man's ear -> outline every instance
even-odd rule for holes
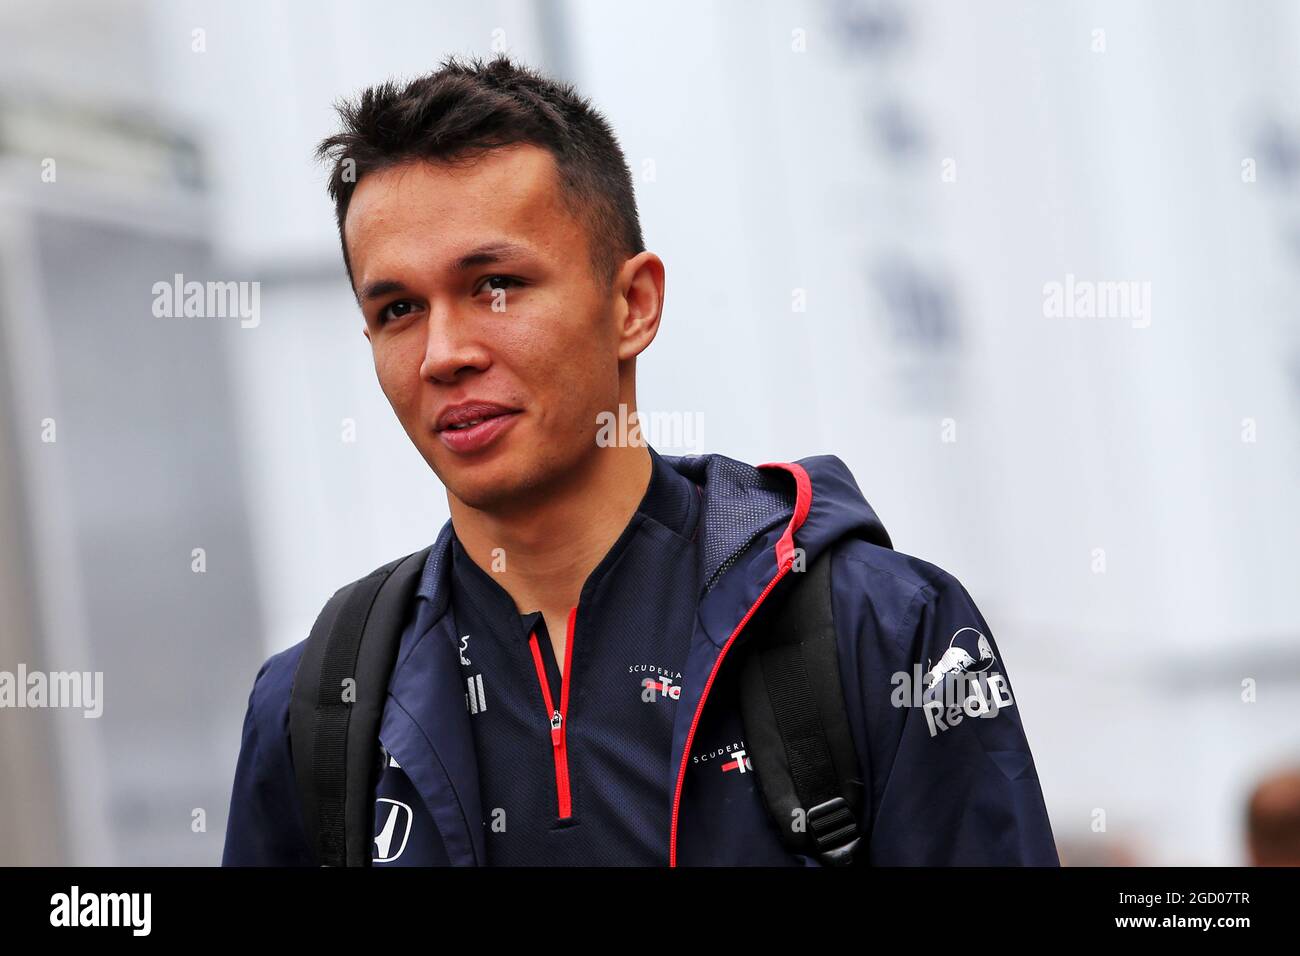
[[[370,338],[369,330],[368,326],[363,326],[363,333],[367,340],[371,339]]]
[[[645,251],[626,261],[616,280],[626,307],[619,332],[618,359],[622,361],[634,358],[647,348],[657,334],[662,314],[665,283],[665,270],[662,260],[652,252]]]

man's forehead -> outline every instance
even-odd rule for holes
[[[554,225],[548,220],[565,215],[557,193],[558,175],[553,158],[547,151],[529,145],[495,149],[469,164],[452,164],[421,159],[364,175],[354,191],[345,222],[345,234],[350,245],[358,240],[363,243],[415,229],[434,242],[441,237],[451,238],[466,232],[509,231],[524,237]]]

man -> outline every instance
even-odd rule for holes
[[[447,61],[437,72],[402,86],[382,84],[340,109],[344,129],[325,141],[344,259],[361,310],[380,385],[410,438],[447,489],[451,519],[421,561],[416,589],[382,697],[368,860],[377,865],[817,865],[821,858],[791,851],[763,801],[742,718],[738,668],[750,621],[781,578],[829,554],[840,683],[865,797],[859,863],[1058,865],[1042,794],[1009,683],[989,629],[960,583],[934,565],[897,553],[842,462],[829,456],[758,468],[715,455],[668,459],[639,441],[608,440],[609,415],[636,415],[635,362],[657,334],[663,306],[665,266],[643,243],[629,169],[608,123],[573,91],[499,57],[490,63]],[[312,865],[322,862],[291,755],[291,698],[306,641],[270,658],[258,673],[249,701],[223,859],[227,865]],[[973,692],[935,701],[939,691],[978,675]],[[321,621],[347,616],[331,601]]]

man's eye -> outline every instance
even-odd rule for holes
[[[389,321],[403,317],[413,309],[413,303],[406,300],[399,300],[388,305],[379,313],[379,319],[381,325]]]
[[[502,275],[493,275],[486,278],[480,286],[478,291],[481,292],[485,289],[498,290],[503,290],[510,285],[521,286],[523,283],[513,277]]]

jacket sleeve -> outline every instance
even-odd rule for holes
[[[222,860],[222,866],[315,866],[315,860],[306,841],[288,739],[288,706],[293,674],[301,648],[300,644],[267,660],[258,672],[248,702],[233,785]]]
[[[864,725],[866,780],[871,797],[868,860],[875,865],[1060,866],[1043,796],[1006,665],[988,625],[964,587],[954,577],[932,565],[915,562],[925,569],[921,584],[909,591],[894,574],[881,587],[894,593],[893,613],[871,608],[857,622],[867,636],[850,667],[864,700],[859,701]]]

